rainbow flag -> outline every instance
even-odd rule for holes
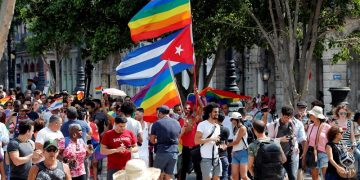
[[[48,110],[50,110],[50,111],[58,109],[63,107],[63,97],[61,97],[57,98],[49,107]]]
[[[201,96],[206,97],[207,102],[210,102],[215,101],[221,104],[227,103],[228,104],[234,102],[238,102],[238,101],[246,99],[250,100],[253,98],[250,96],[244,96],[237,94],[233,92],[215,89],[210,87],[208,87],[204,89],[198,94]]]
[[[8,96],[0,99],[0,104],[5,105],[5,103],[11,99],[11,96]]]
[[[102,86],[97,86],[99,87],[95,87],[95,93],[98,94],[102,94],[102,89],[103,91]]]
[[[154,78],[150,83],[150,84],[146,86],[132,99],[136,104],[140,104],[140,107],[144,108],[144,120],[149,121],[147,122],[152,122],[156,121],[157,117],[156,118],[157,112],[157,108],[162,105],[166,105],[170,107],[170,108],[181,102],[176,87],[175,83],[172,78],[167,64]]]
[[[191,11],[190,4],[189,0],[152,0],[145,6],[132,18],[128,24],[131,33],[131,37],[134,42],[137,42],[142,40],[154,38],[158,37],[163,34],[168,32],[183,28],[185,26],[191,24]]]

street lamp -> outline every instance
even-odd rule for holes
[[[263,67],[262,74],[262,78],[264,81],[268,81],[270,77],[270,71],[266,66],[264,69]]]
[[[87,60],[85,64],[85,75],[86,91],[86,98],[90,97],[89,96],[90,86],[92,78],[92,72],[94,69],[94,67],[90,61],[91,60]]]
[[[261,75],[265,85],[265,93],[268,93],[268,81],[270,77],[270,71],[267,67],[263,67],[265,68],[262,68],[261,73]]]

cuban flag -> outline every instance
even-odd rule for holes
[[[136,86],[140,86],[147,85],[156,74],[163,68],[167,61],[161,60],[161,57],[166,50],[173,41],[176,38],[180,31],[178,31],[156,42],[146,46],[141,47],[129,53],[118,66],[116,69],[117,79],[119,85],[126,84]],[[170,64],[173,70],[174,74],[176,74],[192,66],[192,64],[187,64],[178,62],[170,61]]]

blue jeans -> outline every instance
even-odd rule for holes
[[[220,180],[228,180],[228,172],[229,164],[228,157],[226,156],[222,157],[220,157],[221,162],[222,166],[222,177],[221,175]]]
[[[288,176],[289,180],[296,180],[298,168],[299,166],[299,154],[294,154],[292,155],[287,157],[287,161],[283,164],[284,169],[285,169]]]

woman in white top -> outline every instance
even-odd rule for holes
[[[243,124],[241,118],[241,114],[237,112],[233,112],[231,116],[231,122],[233,123],[235,136],[234,141],[228,144],[228,147],[233,145],[232,162],[231,168],[232,175],[232,179],[237,179],[246,180],[250,179],[247,177],[248,165],[248,155],[247,146],[248,148],[247,140],[247,136],[248,136],[246,127]],[[239,173],[241,177],[239,179]]]

